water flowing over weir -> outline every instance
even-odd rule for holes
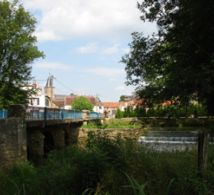
[[[144,134],[144,136],[140,136],[138,140],[139,143],[148,148],[153,150],[162,152],[165,151],[169,152],[180,151],[195,150],[197,149],[198,139],[198,131],[188,131],[190,132],[182,131],[150,131]],[[214,137],[209,137],[209,142],[210,144],[214,144]]]

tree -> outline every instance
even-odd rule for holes
[[[126,101],[125,100],[125,95],[121,95],[119,101],[120,102]]]
[[[77,97],[76,97],[72,103],[72,105],[71,103],[72,109],[79,110],[79,111],[86,110],[90,110],[90,112],[93,108],[93,105],[92,104],[87,97],[81,96]]]
[[[36,21],[23,7],[23,6],[18,4],[18,0],[11,3],[11,1],[4,0],[0,2],[0,107],[7,108],[11,104],[26,104],[28,96],[32,93],[32,89],[28,89],[28,84],[31,79],[31,68],[30,64],[36,59],[40,57],[43,57],[43,53],[39,51],[37,47],[35,46],[36,42],[36,37],[32,35],[35,30],[35,25]]]
[[[158,32],[152,36],[148,37],[144,37],[142,33],[133,33],[133,40],[130,46],[131,50],[129,54],[124,56],[121,60],[126,64],[127,80],[127,84],[136,84],[138,94],[150,103],[165,101],[170,99],[185,105],[194,99],[204,104],[207,108],[210,115],[214,115],[214,89],[213,85],[214,81],[214,30],[213,26],[214,18],[214,2],[211,0],[204,2],[200,0],[145,0],[140,4],[138,2],[138,7],[142,13],[141,19],[145,21],[156,22],[158,26]]]

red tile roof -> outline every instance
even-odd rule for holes
[[[118,102],[102,102],[103,107],[106,108],[119,108],[120,103]]]
[[[171,100],[169,100],[164,102],[160,105],[164,106],[168,106],[176,104],[175,103],[175,101]]]

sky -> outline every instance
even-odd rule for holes
[[[45,85],[46,80],[49,75],[54,75],[55,78],[54,83],[56,94],[68,94],[72,93],[82,95],[89,95],[98,96],[103,101],[118,101],[121,95],[131,95],[134,91],[134,86],[125,86],[126,79],[125,64],[120,62],[122,57],[130,51],[128,45],[131,41],[131,32],[143,32],[145,36],[150,34],[156,30],[156,25],[149,23],[143,23],[140,19],[140,12],[137,8],[137,0],[21,0],[23,6],[36,18],[37,22],[35,34],[38,41],[37,45],[39,49],[45,53],[45,58],[37,60],[32,64],[32,75],[41,86]]]

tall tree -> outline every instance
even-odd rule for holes
[[[138,3],[138,7],[142,13],[141,19],[145,21],[156,22],[158,26],[158,32],[154,35],[149,37],[145,37],[140,33],[133,33],[133,40],[130,46],[132,51],[121,59],[126,65],[128,84],[136,84],[138,92],[144,98],[152,102],[161,101],[169,99],[173,99],[186,104],[191,99],[197,99],[207,106],[209,114],[214,114],[214,89],[213,85],[214,81],[214,25],[214,2],[211,0],[204,1],[200,0],[145,0],[141,3]]]
[[[36,21],[17,1],[12,1],[4,0],[0,2],[0,107],[7,108],[11,104],[25,104],[27,101],[27,97],[30,95],[31,91],[28,87],[28,83],[31,78],[31,67],[30,65],[35,59],[43,56],[43,53],[39,51],[35,44],[36,44],[36,37],[32,35],[35,30],[35,25]]]

